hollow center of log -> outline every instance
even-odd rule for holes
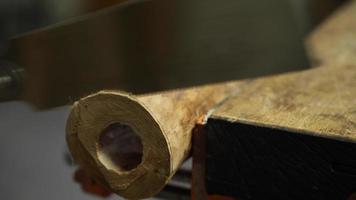
[[[108,169],[119,171],[128,171],[133,169],[137,167],[141,163],[143,154],[143,146],[140,138],[134,131],[130,126],[124,124],[118,123],[114,123],[104,129],[100,136],[99,141],[99,148],[98,157],[101,163]]]

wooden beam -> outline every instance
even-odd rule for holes
[[[331,65],[300,72],[252,80],[237,95],[230,97],[211,114],[206,130],[207,143],[206,178],[208,193],[212,194],[217,193],[247,199],[345,199],[356,191],[356,72],[356,66],[351,65],[339,66]]]
[[[205,131],[207,135],[206,177],[207,191],[211,194],[221,194],[246,199],[351,199],[356,189],[356,69],[355,60],[356,30],[354,25],[356,21],[356,2],[354,1],[334,14],[332,18],[326,22],[311,35],[307,41],[307,45],[311,58],[318,67],[310,70],[253,80],[238,94],[227,99],[220,107],[216,108],[210,117]]]
[[[251,81],[238,95],[231,97],[220,107],[212,114],[211,118],[224,120],[280,129],[329,138],[352,142],[356,142],[356,72],[356,66],[347,65],[343,66],[335,66],[331,65],[301,72],[258,79]]]

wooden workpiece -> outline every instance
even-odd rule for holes
[[[238,95],[232,96],[214,111],[210,117],[205,129],[207,142],[206,163],[206,182],[208,194],[221,194],[243,199],[351,199],[356,189],[356,61],[355,56],[356,30],[354,25],[356,21],[356,1],[342,8],[316,30],[307,40],[307,49],[316,68],[305,71],[257,79],[250,82]]]
[[[211,115],[211,118],[229,120],[227,121],[244,123],[255,125],[294,131],[316,136],[326,137],[346,141],[356,142],[356,67],[351,65],[339,66],[332,66],[321,67],[301,72],[293,73],[254,80],[249,83],[238,95],[231,97]]]
[[[205,115],[215,105],[230,95],[239,92],[241,87],[246,83],[236,81],[181,90],[140,96],[136,96],[116,91],[102,91],[84,98],[76,102],[73,107],[67,123],[67,141],[74,160],[98,181],[114,192],[130,199],[136,199],[149,197],[159,192],[171,178],[190,153],[191,141],[191,131],[198,119]],[[134,137],[127,139],[130,130],[140,137],[136,143]],[[110,147],[110,141],[115,146],[115,141],[117,142],[114,149],[105,150],[105,144]],[[116,140],[115,136],[122,137],[122,141]],[[115,149],[123,145],[126,149]],[[109,138],[105,138],[105,133],[109,133]],[[120,151],[129,151],[125,153],[120,154]],[[109,157],[113,154],[116,158]]]
[[[247,199],[347,199],[356,189],[356,143],[356,66],[352,65],[339,66],[331,65],[317,68],[310,70],[254,80],[249,83],[238,95],[231,97],[213,112],[207,124],[206,132],[207,136],[207,155],[206,167],[207,175],[206,179],[209,193],[217,193]]]
[[[87,96],[74,103],[67,125],[67,141],[71,152],[76,162],[105,187],[129,199],[138,199],[152,196],[162,189],[190,153],[192,130],[198,120],[206,114],[210,115],[205,131],[207,138],[207,192],[215,194],[223,194],[246,199],[345,199],[355,191],[356,183],[353,158],[356,158],[356,66],[347,52],[342,54],[324,53],[326,47],[318,47],[320,38],[314,34],[308,41],[311,55],[322,66],[309,70],[250,80],[225,83],[152,94],[137,96],[117,91],[103,91]],[[346,30],[352,35],[356,33],[344,26],[334,30]],[[343,52],[345,45],[339,45],[334,46],[342,49],[337,51],[330,47],[335,52]],[[344,7],[348,14],[353,9]],[[336,17],[345,17],[341,12]],[[334,56],[333,61],[326,60]]]

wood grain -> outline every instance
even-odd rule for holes
[[[314,171],[325,170],[331,166],[334,171],[353,176],[353,171],[349,169],[349,162],[344,163],[353,156],[354,143],[356,142],[356,67],[350,62],[342,62],[336,57],[332,61],[323,60],[325,56],[320,56],[321,63],[327,63],[320,68],[251,80],[231,82],[139,96],[117,91],[102,91],[83,98],[74,104],[67,126],[67,140],[74,159],[100,182],[111,190],[127,198],[134,199],[149,197],[157,193],[169,180],[189,154],[191,145],[192,130],[198,119],[207,114],[212,114],[209,119],[208,128],[222,121],[224,124],[215,129],[208,131],[208,150],[214,152],[211,137],[215,135],[221,149],[229,149],[233,152],[220,151],[224,154],[216,154],[218,159],[208,160],[207,164],[221,167],[220,172],[228,172],[229,162],[245,159],[238,163],[231,163],[244,165],[256,158],[256,151],[261,150],[262,154],[257,159],[272,156],[270,161],[280,167],[290,166],[292,174],[282,175],[284,186],[288,185],[285,179],[294,178],[302,174],[305,179]],[[98,143],[102,131],[115,122],[130,126],[141,139],[143,146],[143,161],[135,168],[129,171],[124,171],[108,165],[100,158],[101,152]],[[262,190],[254,190],[256,185],[246,184],[248,176],[240,180],[243,183],[233,185],[237,192],[245,192],[244,198],[251,198],[251,191],[262,191],[277,192],[279,188],[272,184]],[[254,142],[246,146],[233,146],[241,141],[239,131],[250,130],[249,128],[239,129],[243,126],[258,127],[256,131],[247,132],[246,137],[251,137]],[[334,177],[328,178],[329,174],[325,177],[315,176],[321,183],[308,185],[304,182],[296,182],[295,187],[302,185],[320,188],[324,183],[329,184],[340,180]],[[273,170],[275,166],[257,165],[260,173],[272,168],[269,179],[263,179],[266,184],[273,182],[274,173],[278,173],[282,170]],[[316,159],[323,154],[332,154],[327,163],[309,162],[309,159]],[[350,186],[337,191],[328,197],[342,196],[354,189]],[[267,148],[282,145],[278,151],[269,151],[258,149],[262,142]],[[291,161],[278,159],[282,156],[287,156],[295,150],[297,154]],[[234,176],[228,173],[221,177],[231,179],[221,180],[221,185],[226,186],[223,181],[233,180]],[[242,157],[228,157],[245,150],[249,152]],[[301,192],[311,192],[307,189],[292,190],[302,195],[292,197],[304,197]],[[308,172],[298,174],[298,170],[305,170],[298,165],[307,165]],[[310,148],[297,146],[304,141],[310,143]],[[287,139],[292,132],[299,139]],[[288,193],[281,193],[282,197],[289,197]],[[325,196],[316,195],[315,200]],[[273,186],[275,190],[264,190]],[[313,168],[308,165],[321,165]],[[321,189],[326,192],[328,186]],[[312,53],[316,58],[319,53]],[[251,184],[258,183],[258,178]],[[289,187],[283,187],[285,192]],[[265,130],[272,135],[265,134]],[[322,144],[323,148],[317,148]]]
[[[244,91],[235,96],[230,98],[212,114],[212,118],[224,119],[233,122],[237,122],[298,132],[305,134],[342,140],[356,142],[356,66],[348,65],[343,66],[331,65],[305,71],[258,79],[251,81]]]
[[[348,199],[356,190],[356,71],[356,65],[335,65],[314,68],[310,70],[252,80],[239,94],[230,97],[213,112],[208,121],[206,131],[207,148],[206,165],[206,180],[208,194],[222,194],[243,199],[289,199],[293,200],[306,199],[316,200],[323,199],[327,200]]]
[[[356,64],[355,60],[356,34],[355,24],[356,20],[356,0],[340,9],[328,20],[313,32],[306,42],[310,57],[316,68],[308,70],[252,80],[239,94],[230,97],[214,111],[210,117],[205,131],[207,135],[206,178],[207,189],[209,194],[222,194],[244,199],[325,199],[329,200],[340,199],[352,199],[356,190],[356,143]]]
[[[139,96],[117,91],[103,91],[86,97],[74,103],[67,125],[67,140],[69,148],[76,162],[105,186],[118,194],[127,198],[134,199],[150,197],[159,192],[171,178],[190,153],[192,130],[197,120],[203,116],[215,105],[231,94],[237,93],[245,83],[237,81],[180,90]],[[120,123],[130,126],[141,139],[143,146],[143,155],[142,162],[134,169],[127,171],[120,170],[117,166],[113,166],[101,158],[101,152],[99,146],[99,137],[106,128],[115,123]]]

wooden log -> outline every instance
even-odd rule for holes
[[[356,75],[356,65],[339,66],[331,65],[300,72],[258,79],[252,81],[237,95],[228,99],[212,113],[206,129],[207,135],[207,175],[206,180],[209,193],[223,194],[244,199],[347,199],[356,189]]]
[[[76,162],[102,184],[114,192],[127,198],[134,199],[150,197],[159,192],[177,170],[190,153],[191,141],[191,131],[199,117],[203,116],[216,104],[228,96],[239,91],[241,86],[247,83],[237,81],[167,92],[138,96],[116,91],[102,91],[84,98],[75,103],[69,117],[66,130],[68,146]]]
[[[329,154],[334,171],[349,174],[349,164],[333,160],[343,154],[351,156],[354,149],[353,140],[353,118],[353,111],[345,118],[345,111],[356,104],[351,100],[355,95],[350,91],[354,86],[354,66],[340,66],[335,68],[329,67],[309,71],[243,82],[236,82],[141,96],[135,96],[121,92],[105,91],[94,94],[80,100],[74,104],[67,126],[67,141],[73,156],[78,163],[104,185],[122,196],[134,199],[152,196],[159,191],[175,172],[180,164],[187,156],[190,149],[191,131],[197,119],[208,112],[216,104],[229,95],[241,92],[242,95],[235,96],[227,100],[211,117],[208,126],[208,151],[213,149],[213,143],[209,143],[209,137],[216,136],[226,141],[215,148],[207,162],[209,175],[220,166],[225,176],[208,176],[208,190],[214,180],[220,181],[221,191],[214,187],[215,192],[226,194],[232,191],[247,199],[278,195],[300,194],[291,197],[304,197],[314,191],[328,191],[326,198],[343,197],[353,189],[353,178],[341,183],[349,184],[341,192],[323,187],[319,184],[298,184],[304,186],[299,190],[294,190],[292,194],[284,191],[291,185],[283,179],[289,176],[282,176],[282,188],[270,183],[273,177],[281,178],[272,171],[271,176],[259,176],[265,178],[267,187],[263,188],[254,181],[252,186],[247,184],[247,180],[257,181],[254,179],[248,179],[236,171],[230,174],[229,165],[235,166],[240,157],[222,159],[228,155],[234,156],[236,152],[243,152],[244,148],[237,151],[233,148],[237,139],[232,136],[226,137],[226,131],[234,133],[244,125],[262,128],[247,136],[259,141],[265,130],[272,130],[272,136],[261,140],[269,147],[273,146],[276,142],[268,143],[268,138],[276,138],[278,144],[284,144],[278,133],[287,132],[282,136],[287,136],[291,133],[301,133],[296,135],[306,136],[319,139],[327,144],[321,150]],[[268,160],[277,163],[276,158],[289,152],[292,142],[286,142],[286,149],[269,154],[264,148],[258,150],[275,159]],[[215,134],[214,126],[219,120],[237,129],[230,129],[226,126],[218,126],[220,134]],[[310,154],[310,150],[304,147],[295,150],[300,158]],[[330,164],[316,162],[323,174],[328,173]],[[334,177],[322,179],[322,183],[340,183],[339,179]],[[292,163],[292,171],[304,169],[297,166],[311,164],[304,162]],[[309,178],[310,173],[294,173],[295,176]],[[279,167],[291,164],[287,158]],[[310,159],[318,160],[319,156],[316,152]],[[260,164],[259,170],[272,169]],[[241,182],[229,185],[229,181],[234,179]],[[229,149],[234,151],[221,153],[220,149]],[[330,77],[334,77],[337,84],[333,85]],[[329,149],[341,149],[335,154]],[[344,133],[351,130],[351,136]],[[247,162],[251,160],[249,156],[245,157]],[[273,109],[267,110],[271,103]],[[321,142],[314,142],[311,146],[317,144]],[[253,171],[247,175],[261,171]],[[312,177],[313,181],[320,177]],[[221,180],[222,177],[231,179]],[[314,193],[316,198],[321,197]],[[266,191],[267,195],[261,196]],[[125,148],[128,152],[122,152]]]

